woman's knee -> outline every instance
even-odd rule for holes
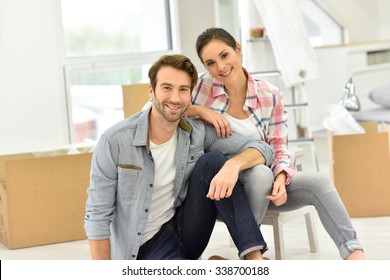
[[[262,165],[257,165],[253,167],[242,171],[241,170],[239,177],[242,182],[242,183],[257,182],[261,183],[262,182],[269,184],[273,182],[273,175],[272,171],[268,166]]]
[[[335,187],[330,179],[327,175],[317,172],[299,172],[294,175],[291,185],[292,189],[305,189],[309,192],[317,194],[332,192],[336,191]]]
[[[264,165],[258,165],[248,169],[240,172],[239,178],[241,182],[244,186],[246,193],[256,194],[256,193],[260,195],[267,194],[271,191],[274,179],[272,171],[270,168]]]

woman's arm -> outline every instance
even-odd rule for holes
[[[273,170],[275,180],[283,171],[284,184],[287,185],[291,182],[292,177],[295,173],[295,168],[293,159],[288,151],[287,147],[288,141],[288,114],[282,102],[282,94],[279,92],[275,92],[275,94],[277,101],[270,115],[268,131],[265,137],[266,142],[271,145],[274,151],[275,155],[274,161],[270,168]]]
[[[208,108],[204,106],[198,105],[191,105],[188,109],[186,113],[187,117],[197,117],[202,120],[209,123],[215,127],[218,137],[226,138],[232,135],[232,130],[231,126],[229,122],[223,115]]]

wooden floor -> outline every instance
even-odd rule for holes
[[[335,260],[340,259],[337,248],[325,231],[320,222],[317,215],[315,221],[319,244],[319,253],[310,253],[306,231],[304,218],[292,221],[284,225],[284,235],[286,250],[286,260]],[[88,244],[87,240],[78,241],[14,250],[7,249],[4,245],[0,244],[0,260],[14,259],[27,260],[33,259],[42,260],[56,259],[57,260],[83,260],[90,259]],[[351,219],[358,233],[358,237],[364,246],[367,258],[373,260],[390,260],[390,216],[388,217],[358,218]],[[223,223],[217,223],[208,247],[203,255],[203,259],[207,259],[209,256],[217,254],[232,259],[238,259],[236,248],[230,246],[230,238],[225,226]],[[323,135],[318,135],[316,142],[316,149],[321,172],[328,172],[326,145]],[[262,232],[269,245],[269,250],[264,255],[271,259],[275,258],[274,252],[272,228],[269,226],[262,226]],[[310,158],[306,163],[306,169],[310,167]]]

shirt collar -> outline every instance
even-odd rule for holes
[[[133,144],[136,146],[146,146],[146,149],[149,153],[150,149],[149,144],[149,139],[148,126],[149,117],[148,117],[151,110],[152,106],[151,106],[143,112],[139,117],[137,128],[135,133],[134,140]],[[185,131],[189,133],[191,133],[192,129],[192,126],[182,117],[179,122],[179,127]]]
[[[248,73],[246,69],[243,66],[242,68],[247,79],[247,90],[245,103],[244,105],[253,109],[254,109],[258,108],[257,95],[257,83],[253,76]],[[223,83],[216,79],[213,79],[212,92],[214,98],[217,97],[221,95],[225,95],[227,96]]]
[[[222,95],[226,95],[227,96],[224,86],[224,84],[218,80],[212,78],[212,83],[213,81],[212,88],[212,93],[214,98]],[[212,75],[210,74],[209,74],[210,76]]]
[[[245,105],[253,109],[257,109],[259,106],[258,101],[257,86],[257,82],[252,75],[249,74],[245,68],[243,68],[243,70],[247,78],[247,93],[246,98]]]

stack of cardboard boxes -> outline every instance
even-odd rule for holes
[[[351,217],[361,217],[390,216],[390,133],[389,128],[386,124],[382,123],[379,130],[377,123],[361,123],[366,133],[362,134],[344,135],[332,135],[328,132],[328,138],[330,157],[330,168],[333,180],[338,191]]]

